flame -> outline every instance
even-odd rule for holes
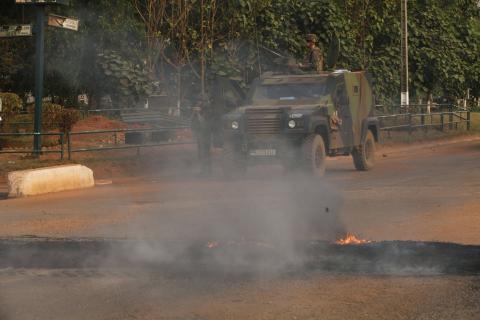
[[[348,233],[347,233],[345,237],[336,241],[335,240],[335,244],[344,245],[353,245],[369,243],[372,241],[362,239],[358,239],[354,234]]]

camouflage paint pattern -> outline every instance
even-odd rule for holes
[[[308,119],[309,127],[304,128],[303,132],[291,132],[292,136],[296,134],[307,135],[314,132],[322,132],[329,148],[333,153],[337,152],[341,153],[350,152],[352,147],[359,146],[362,140],[362,135],[365,129],[362,127],[366,119],[372,116],[373,108],[373,95],[371,86],[364,72],[357,72],[342,71],[338,72],[323,72],[316,74],[292,75],[267,75],[260,79],[256,85],[295,84],[320,82],[326,84],[326,92],[314,101],[253,100],[247,105],[237,109],[235,113],[228,115],[227,119],[242,119],[241,115],[252,109],[274,109],[279,108],[292,111],[296,110],[307,111],[305,115]],[[289,136],[290,130],[286,130],[274,139]],[[245,138],[249,138],[246,132]],[[253,138],[263,138],[261,137],[249,137]]]
[[[373,98],[371,86],[369,84],[364,72],[353,72],[344,74],[347,92],[349,99],[349,106],[353,123],[352,126],[355,146],[361,144],[362,124],[364,119],[370,116],[373,109]]]

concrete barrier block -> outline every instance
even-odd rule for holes
[[[27,170],[10,172],[8,176],[9,197],[20,197],[37,195],[62,191],[94,187],[94,182],[93,171],[85,166],[79,165],[64,165],[58,166]]]

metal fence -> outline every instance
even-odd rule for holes
[[[185,122],[185,119],[190,119],[191,115],[191,108],[187,107],[184,107],[180,109],[182,117],[170,115],[169,111],[178,109],[175,107],[163,107],[161,108],[151,108],[147,109],[143,108],[132,108],[128,109],[116,108],[92,109],[77,109],[82,119],[85,119],[91,116],[103,116],[112,119],[122,119],[123,115],[131,113],[145,113],[147,122],[152,122],[152,120],[148,121],[148,115],[155,113],[162,114],[171,119],[178,118],[178,123]],[[31,117],[31,119],[19,121],[9,122],[9,126],[15,131],[20,129],[27,130],[32,130],[34,126],[33,113],[29,111],[21,111],[17,114]]]
[[[139,155],[141,148],[147,148],[176,145],[193,144],[193,141],[171,140],[166,142],[157,140],[161,140],[161,135],[176,131],[182,129],[188,129],[188,126],[174,126],[170,127],[147,129],[118,129],[91,131],[85,131],[71,132],[67,134],[59,133],[42,133],[41,136],[59,136],[59,142],[55,149],[46,149],[38,150],[28,149],[2,150],[0,145],[0,153],[15,153],[19,154],[44,153],[58,153],[63,160],[66,151],[69,161],[74,153],[129,149],[136,149]],[[400,131],[407,132],[411,134],[416,130],[421,129],[428,131],[430,127],[440,130],[450,129],[448,130],[459,129],[460,124],[466,124],[466,130],[470,130],[470,125],[471,115],[469,111],[457,110],[457,111],[426,113],[404,113],[378,116],[380,126],[380,130],[389,134],[393,131]],[[79,136],[95,136],[103,135],[106,144],[98,145],[98,141],[94,146],[77,146],[74,137]],[[126,135],[150,136],[150,138],[157,137],[157,139],[151,139],[147,144],[140,140],[140,143],[127,143]],[[0,133],[0,137],[11,136],[34,136],[39,133]]]
[[[156,147],[174,145],[194,144],[194,141],[177,141],[161,142],[137,143],[127,144],[125,140],[125,135],[130,133],[143,135],[148,134],[158,135],[164,133],[168,133],[183,129],[187,129],[188,127],[183,126],[179,127],[167,127],[159,129],[114,129],[108,130],[88,131],[70,132],[67,136],[67,146],[68,160],[72,159],[72,153],[102,151],[128,149],[136,149],[138,155],[142,148]],[[105,146],[75,147],[72,139],[76,136],[85,136],[87,135],[111,135],[112,141]],[[122,142],[119,136],[123,135],[123,140]]]
[[[406,114],[410,113],[415,114],[419,114],[445,112],[463,111],[467,111],[456,106],[452,104],[445,104],[434,103],[430,104],[409,104],[408,106],[404,105],[376,105],[375,110],[378,115],[387,115]]]
[[[176,145],[193,144],[193,141],[174,141],[162,142],[140,143],[126,144],[124,138],[125,134],[133,133],[134,134],[144,134],[148,133],[155,134],[166,133],[181,129],[185,129],[185,127],[170,127],[172,128],[152,129],[118,129],[91,131],[71,132],[67,134],[61,133],[0,133],[0,137],[20,137],[40,135],[43,136],[59,136],[58,145],[52,148],[44,148],[37,150],[27,148],[9,149],[2,149],[0,145],[0,154],[44,154],[55,153],[59,154],[60,159],[64,159],[66,152],[68,160],[71,160],[74,153],[129,149],[136,149],[138,155],[142,148],[156,147],[172,145]],[[88,135],[111,135],[112,139],[112,144],[102,145],[86,146],[75,147],[74,136],[85,136]],[[121,136],[123,134],[123,140]]]
[[[122,110],[123,109],[117,108],[107,108],[103,109],[83,109],[79,110],[82,115],[82,118],[86,118],[93,115],[100,115],[115,118],[120,118],[120,114]]]
[[[43,148],[40,150],[21,148],[23,149],[11,149],[3,150],[0,144],[0,153],[7,154],[27,154],[50,153],[56,153],[60,154],[60,158],[63,159],[64,157],[65,133],[52,132],[54,133],[0,133],[0,138],[5,137],[25,137],[32,136],[30,137],[39,136],[59,136],[58,146],[54,149],[47,149]],[[33,145],[33,138],[32,143]]]
[[[453,130],[453,129],[458,130],[458,126],[461,124],[466,124],[466,130],[470,130],[471,118],[471,113],[468,111],[459,110],[457,111],[445,112],[423,113],[414,114],[408,113],[388,115],[378,116],[381,131],[385,131],[389,132],[394,131],[408,131],[410,134],[417,129],[422,128],[427,132],[431,127],[442,131],[446,129]]]

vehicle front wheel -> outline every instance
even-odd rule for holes
[[[326,155],[325,144],[324,140],[322,136],[318,134],[313,134],[306,137],[303,143],[303,150],[305,163],[304,165],[307,173],[317,177],[321,177],[325,174]]]
[[[362,143],[359,147],[355,147],[352,154],[354,165],[357,170],[363,171],[367,171],[373,168],[375,163],[375,152],[376,148],[375,144],[375,140],[372,132],[369,130]]]

